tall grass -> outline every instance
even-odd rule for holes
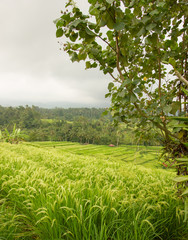
[[[4,143],[0,143],[0,149],[1,153],[0,158],[0,212],[3,217],[0,221],[0,238],[9,239],[47,239],[54,240],[58,239],[77,240],[123,240],[182,239],[188,232],[186,223],[183,223],[183,212],[179,207],[181,205],[175,195],[175,190],[173,187],[173,180],[174,174],[166,171],[146,168],[130,164],[117,160],[110,161],[101,157],[81,156],[64,152],[63,154],[53,149],[43,149],[21,144],[19,145],[11,145]]]

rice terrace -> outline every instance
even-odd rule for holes
[[[12,144],[1,142],[0,147],[0,185],[1,189],[0,196],[0,239],[92,239],[101,240],[130,239],[134,240],[149,239],[186,239],[188,232],[187,223],[183,222],[183,206],[177,198],[173,180],[175,173],[166,170],[159,164],[157,154],[161,147],[127,146],[123,146],[111,148],[107,146],[83,145],[78,143],[62,142],[39,142]]]
[[[4,0],[0,0],[2,27],[2,36],[0,40],[1,83],[0,92],[0,240],[188,240],[188,4],[187,0],[108,0],[26,1],[12,1],[10,8]]]

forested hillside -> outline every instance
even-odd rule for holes
[[[102,144],[112,144],[116,145],[123,144],[145,144],[154,145],[158,144],[157,139],[151,133],[147,136],[136,136],[133,131],[133,129],[127,127],[125,123],[115,127],[112,123],[111,115],[101,116],[105,109],[89,108],[71,108],[67,109],[61,108],[50,109],[40,108],[35,106],[29,107],[30,106],[8,107],[4,107],[0,106],[0,130],[3,131],[6,129],[10,132],[12,131],[14,125],[28,135],[27,140],[30,141],[70,141],[83,143]]]
[[[74,121],[76,117],[80,116],[85,117],[89,119],[100,119],[102,113],[106,110],[103,108],[67,108],[69,109],[61,108],[52,108],[54,109],[41,108],[34,106],[30,107],[26,105],[25,107],[21,106],[17,107],[4,107],[0,105],[0,125],[2,126],[6,126],[11,123],[13,122],[18,124],[22,127],[24,127],[28,128],[36,125],[37,121],[41,119],[56,119],[61,120]],[[107,118],[111,119],[110,115],[108,115]]]

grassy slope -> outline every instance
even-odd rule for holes
[[[158,161],[161,147],[155,146],[142,146],[128,145],[116,147],[111,147],[104,145],[93,145],[91,144],[87,145],[83,145],[78,143],[66,142],[36,142],[32,144],[32,146],[48,149],[51,149],[56,148],[56,150],[60,153],[67,152],[72,153],[78,155],[91,156],[98,157],[102,157],[106,159],[111,160],[115,159],[122,160],[126,162],[133,163],[138,165],[142,165],[146,167],[149,167],[162,168]],[[31,145],[31,144],[30,142],[29,145]]]
[[[0,194],[1,198],[0,207],[0,238],[9,239],[58,239],[113,240],[117,239],[121,240],[164,239],[183,239],[181,235],[184,235],[186,231],[186,225],[182,223],[182,212],[179,208],[180,204],[175,197],[173,186],[173,181],[174,173],[168,172],[163,170],[146,168],[121,161],[117,157],[126,156],[126,151],[115,149],[102,147],[73,145],[65,143],[61,143],[61,145],[49,143],[36,143],[34,147],[29,144],[10,145],[5,143],[0,143]]]

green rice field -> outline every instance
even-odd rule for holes
[[[162,167],[161,162],[162,161],[159,161],[161,147],[155,146],[142,146],[128,145],[116,147],[111,147],[104,145],[94,145],[90,144],[86,145],[77,143],[67,142],[35,142],[37,143],[32,143],[32,146],[47,149],[49,150],[55,148],[58,153],[62,153],[67,152],[78,155],[81,155],[97,157],[101,157],[104,159],[112,160],[113,159],[120,160],[124,161],[128,163],[133,163],[138,165],[142,165],[146,167],[151,167],[160,168]],[[31,145],[31,143],[28,144]]]
[[[188,225],[183,220],[183,203],[177,198],[175,186],[173,180],[175,173],[162,168],[158,160],[160,147],[129,146],[113,147],[89,145],[81,145],[77,143],[59,142],[37,142],[35,143],[22,143],[18,144],[0,143],[0,239],[20,239],[55,240],[59,239],[72,240],[155,240],[160,239],[165,240],[188,239]]]

